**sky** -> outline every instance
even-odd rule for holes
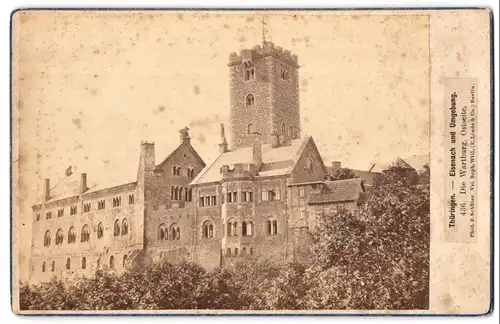
[[[298,15],[292,13],[192,12],[60,12],[46,11],[42,12],[18,12],[14,20],[14,90],[17,95],[13,108],[19,113],[14,135],[18,142],[19,190],[23,197],[19,205],[21,235],[31,238],[31,206],[41,197],[44,178],[50,177],[55,184],[70,164],[75,173],[86,172],[90,183],[135,181],[141,141],[155,141],[156,162],[160,163],[179,143],[179,129],[188,126],[194,147],[207,163],[217,156],[221,122],[229,129],[229,54],[262,43],[262,26],[260,21],[265,15],[267,39],[299,56],[301,136],[312,135],[327,165],[337,159],[350,168],[367,169],[370,162],[429,153],[429,34],[428,17],[424,15],[405,16],[371,15],[310,12]],[[23,256],[29,255],[29,240],[20,248]]]

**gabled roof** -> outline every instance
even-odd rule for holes
[[[262,144],[262,160],[263,164],[258,172],[258,176],[264,177],[290,174],[306,146],[312,139],[310,136],[303,139],[297,139],[291,140],[289,144],[274,148],[269,144]],[[205,183],[217,182],[221,180],[220,168],[224,165],[228,165],[240,163],[252,163],[253,159],[253,149],[251,145],[221,154],[214,162],[204,168],[192,181],[190,185],[195,185]]]
[[[193,147],[190,142],[186,141],[183,141],[180,145],[165,158],[161,163],[156,166],[156,170],[160,168],[171,159],[175,156],[178,151],[184,146],[186,146],[191,152],[195,158],[199,160],[204,167],[206,165],[202,158],[201,158],[197,152]]]
[[[406,169],[412,169],[417,171],[421,171],[423,169],[424,165],[429,164],[429,154],[425,155],[414,155],[407,158],[403,158],[397,157],[391,161],[381,162],[372,163],[369,168],[370,171],[375,172],[382,172],[386,170],[391,166],[394,166]]]
[[[351,169],[355,175],[355,178],[359,178],[363,181],[365,185],[373,185],[374,181],[374,180],[378,174],[381,174],[379,172],[375,172],[364,170]],[[329,166],[325,166],[328,172],[328,174],[333,175],[333,167]],[[349,169],[347,168],[341,168],[344,169]]]
[[[321,193],[313,194],[309,195],[308,204],[336,203],[354,201],[358,199],[360,193],[364,191],[363,180],[357,178],[352,179],[348,179],[331,181],[325,181],[325,187]]]

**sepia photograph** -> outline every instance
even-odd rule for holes
[[[16,254],[13,277],[15,312],[31,314],[78,313],[262,313],[364,311],[405,312],[431,311],[431,257],[431,179],[438,164],[431,164],[431,140],[441,130],[432,128],[431,97],[431,17],[425,12],[288,11],[54,10],[19,10],[12,15],[14,152],[13,243]],[[445,215],[437,220],[451,232],[444,237],[477,242],[477,229],[462,224],[461,211],[473,218],[478,212],[474,202],[463,206],[460,199],[480,200],[473,181],[468,192],[450,193]],[[475,119],[461,128],[470,131],[467,147],[454,152],[455,140],[439,148],[440,159],[452,152],[450,190],[462,185],[460,155],[481,158],[475,146]],[[469,100],[472,108],[462,114],[476,114],[477,78],[446,82],[458,101]],[[457,134],[460,144],[460,107],[457,103]],[[466,169],[474,180],[475,165]],[[450,308],[454,301],[439,301]]]

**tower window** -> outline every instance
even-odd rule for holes
[[[248,94],[245,98],[245,105],[248,106],[254,106],[255,102],[255,99],[253,94]]]
[[[249,123],[251,124],[248,124],[247,129],[247,134],[249,134],[249,135],[253,133],[253,124]]]
[[[282,123],[281,126],[281,133],[284,135],[286,135],[286,128],[285,123]]]
[[[291,124],[289,127],[289,136],[293,136],[293,127]]]
[[[290,70],[286,65],[282,64],[280,68],[280,77],[281,79],[286,81],[290,80]]]
[[[245,81],[254,80],[255,78],[255,70],[254,66],[246,66],[244,70],[244,79]]]

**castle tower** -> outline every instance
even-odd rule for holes
[[[262,47],[257,45],[251,49],[243,49],[239,55],[232,52],[229,59],[230,79],[230,120],[232,136],[231,149],[254,145],[252,133],[257,132],[261,134],[261,143],[272,143],[274,134],[278,134],[280,139],[280,145],[300,136],[300,117],[298,71],[298,57],[289,51],[275,45],[271,42],[264,42]]]

